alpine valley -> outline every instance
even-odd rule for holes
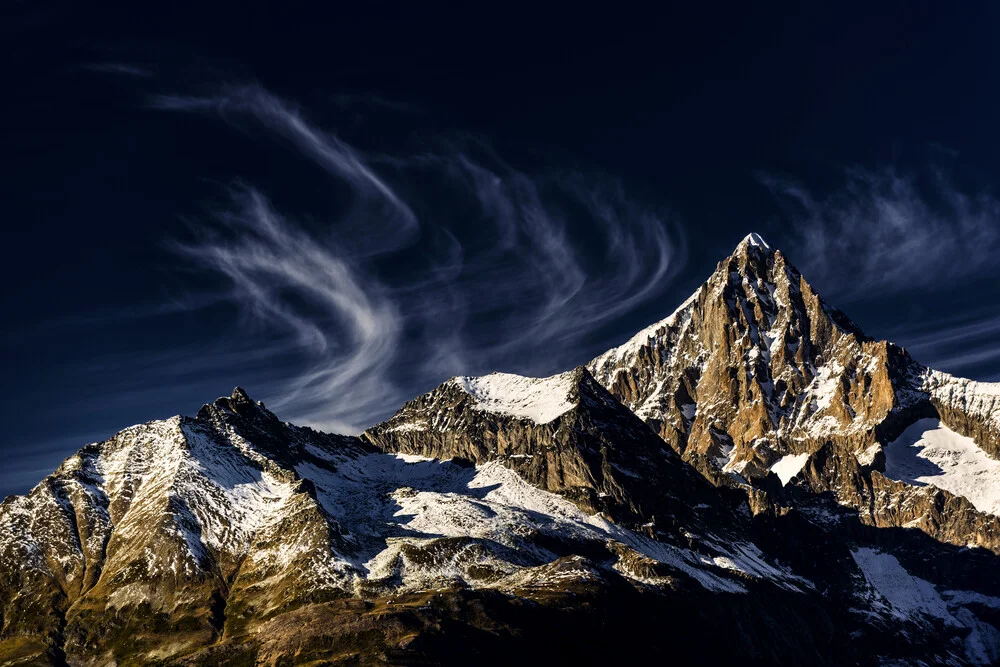
[[[357,437],[325,434],[283,422],[240,389],[201,408],[197,415],[132,426],[103,442],[86,445],[25,496],[8,497],[0,507],[0,663],[7,665],[592,664],[986,665],[1000,663],[1000,386],[961,379],[926,368],[893,343],[870,339],[847,317],[824,301],[779,251],[751,233],[677,311],[584,366],[540,380],[501,373],[451,379]]]

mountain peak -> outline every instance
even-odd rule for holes
[[[256,418],[262,416],[277,419],[265,407],[263,402],[253,400],[242,387],[236,385],[230,396],[221,396],[211,403],[203,405],[198,414],[198,418],[210,420],[218,416],[228,414],[240,416],[246,418]]]
[[[496,372],[481,377],[457,377],[451,380],[473,399],[475,406],[482,411],[499,413],[527,419],[541,424],[550,422],[574,407],[577,401],[573,400],[574,388],[578,387],[586,370],[579,367],[573,370],[544,378],[535,378],[506,373]]]
[[[768,252],[773,251],[773,248],[765,241],[761,235],[752,232],[745,236],[737,246],[737,250],[744,248],[759,248],[764,251]]]
[[[784,263],[778,261],[779,253],[758,234],[750,233],[742,239],[729,257],[719,264],[723,271],[723,277],[728,280],[730,270],[736,270],[745,278],[762,281],[767,284],[774,285],[787,279]]]
[[[236,386],[233,390],[230,399],[236,402],[253,402],[247,393],[242,387]]]
[[[877,422],[892,405],[893,395],[884,372],[885,353],[867,344],[868,339],[843,313],[827,305],[785,257],[754,232],[742,240],[732,255],[720,262],[711,276],[673,316],[636,334],[629,342],[594,359],[590,365],[594,377],[640,417],[653,423],[662,438],[710,477],[720,471],[762,476],[783,456],[801,454],[791,443],[838,429],[843,433],[859,432]],[[846,388],[857,384],[865,388],[851,396]]]

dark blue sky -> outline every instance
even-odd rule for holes
[[[434,10],[419,3],[342,6],[177,4],[146,14],[132,5],[10,4],[0,30],[5,53],[0,132],[4,234],[1,494],[24,491],[82,445],[137,422],[188,412],[239,383],[288,420],[344,431],[363,427],[453,374],[501,370],[543,375],[579,364],[673,310],[748,231],[755,231],[786,252],[814,285],[872,335],[896,340],[927,365],[978,379],[1000,379],[1000,206],[994,186],[1000,178],[997,7],[994,3],[874,3],[751,10],[742,3],[660,10],[516,7]]]

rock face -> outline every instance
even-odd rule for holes
[[[687,466],[638,418],[596,382],[584,367],[551,378],[537,379],[496,373],[480,378],[456,378],[406,404],[393,418],[366,431],[362,437],[380,450],[440,458],[463,458],[475,464],[498,460],[534,486],[564,496],[589,513],[605,513],[617,523],[635,528],[652,521],[655,515],[693,517],[692,507],[709,492],[705,481]]]
[[[644,420],[677,452],[716,484],[762,483],[773,472],[794,477],[817,492],[832,491],[839,501],[856,508],[873,526],[912,526],[919,516],[930,516],[938,505],[961,502],[942,490],[915,492],[911,486],[899,486],[884,478],[884,447],[920,417],[937,417],[996,458],[1000,453],[1000,385],[972,382],[924,368],[892,342],[869,340],[847,316],[825,303],[779,250],[772,249],[757,234],[748,235],[700,288],[672,315],[590,362],[588,367],[599,382]],[[959,546],[976,545],[998,552],[999,519],[966,506],[963,511],[939,512],[933,521],[922,521],[919,526],[937,538]],[[884,507],[915,506],[912,512],[884,512]]]
[[[0,591],[5,636],[40,636],[51,645],[57,638],[63,652],[86,661],[106,662],[122,651],[137,653],[162,650],[162,635],[169,634],[174,651],[203,645],[230,627],[238,628],[247,615],[266,615],[283,606],[345,595],[352,571],[340,529],[323,511],[310,484],[295,474],[290,461],[307,461],[330,468],[336,459],[361,455],[364,446],[352,439],[325,435],[285,425],[237,389],[232,396],[203,407],[196,419],[178,418],[131,427],[103,443],[86,446],[24,498],[8,498],[0,511],[0,565],[5,575]]]
[[[1000,387],[958,379],[924,368],[896,345],[867,338],[847,317],[824,302],[779,252],[752,234],[674,314],[585,366],[545,379],[500,374],[452,379],[356,437],[329,435],[285,423],[239,389],[187,416],[134,426],[101,443],[87,445],[25,496],[7,498],[0,509],[0,664],[261,664],[476,664],[673,661],[682,664],[994,664],[1000,658],[1000,490],[983,481],[1000,472]]]
[[[773,250],[756,235],[750,235],[719,265],[708,281],[671,316],[634,336],[629,342],[598,357],[587,366],[598,380],[641,417],[647,420],[674,449],[710,477],[719,472],[761,477],[782,455],[803,453],[826,436],[862,448],[869,442],[869,431],[898,404],[891,377],[892,368],[906,369],[906,353],[891,344],[868,340],[846,316],[826,304],[779,251]]]

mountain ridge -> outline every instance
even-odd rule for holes
[[[987,463],[1000,453],[1000,386],[964,380],[922,367],[902,347],[869,338],[845,315],[825,302],[779,251],[751,233],[673,313],[581,367],[543,379],[501,373],[450,379],[356,437],[326,434],[283,422],[239,387],[189,416],[137,425],[79,451],[25,496],[11,496],[0,508],[0,651],[1,664],[280,664],[315,661],[372,664],[413,660],[464,665],[472,654],[485,665],[525,651],[538,663],[580,649],[579,659],[631,655],[629,647],[587,627],[598,621],[639,646],[692,662],[711,650],[720,664],[873,664],[884,661],[987,665],[1000,658],[1000,519],[959,494],[968,477],[957,471],[945,487],[888,477],[908,445],[952,467],[932,446],[934,438],[967,437]],[[710,628],[733,627],[733,646],[717,646]],[[907,446],[898,439],[923,424]]]

